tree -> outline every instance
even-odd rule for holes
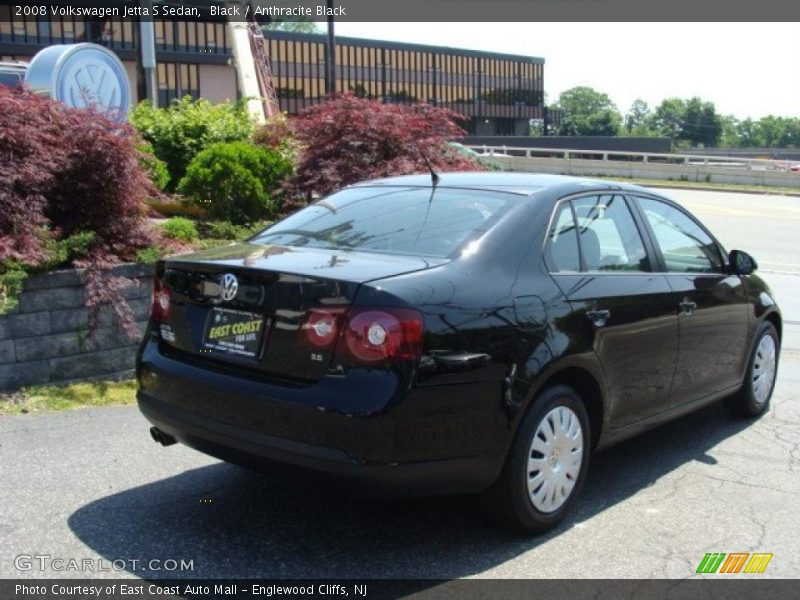
[[[651,120],[652,126],[659,134],[668,136],[674,143],[681,131],[686,108],[684,100],[677,98],[669,98],[663,100],[655,110]]]
[[[359,98],[350,93],[341,94],[305,109],[293,121],[298,141],[303,148],[296,173],[287,186],[292,197],[309,199],[313,194],[324,194],[364,179],[422,172],[427,172],[424,155],[437,171],[483,170],[482,166],[474,160],[448,150],[447,141],[466,135],[455,122],[464,118],[451,111],[423,104],[407,105],[393,104]]]
[[[753,121],[751,118],[747,118],[738,123],[738,135],[737,146],[744,147],[761,147],[765,145],[764,140],[757,121]]]
[[[722,133],[722,122],[720,117],[716,112],[714,104],[710,102],[705,102],[696,96],[685,102],[681,130],[678,135],[680,139],[685,140],[696,146],[702,145],[706,147],[717,146]]]
[[[782,145],[790,147],[795,147],[800,148],[800,118],[786,118],[786,125]]]
[[[722,132],[719,144],[722,147],[735,147],[739,146],[739,132],[740,122],[734,115],[723,115],[721,118]]]
[[[591,136],[617,136],[621,127],[622,119],[616,107],[607,94],[595,90],[586,86],[578,86],[562,92],[554,108],[562,111],[563,115],[558,133],[562,135],[578,136],[582,135]]]
[[[110,304],[115,323],[129,336],[140,337],[133,314],[122,293],[129,280],[104,273],[103,267],[134,259],[137,251],[153,243],[156,238],[142,201],[155,192],[140,163],[139,149],[141,140],[129,125],[114,123],[95,111],[73,109],[24,89],[14,90],[0,84],[0,243],[0,309],[9,305],[9,291],[16,292],[25,273],[67,266],[86,268],[86,300],[89,335],[97,329],[100,305]]]
[[[640,130],[647,127],[647,123],[651,116],[651,112],[649,106],[644,100],[637,98],[632,104],[625,117],[625,129],[629,134],[634,133],[635,130]]]
[[[264,28],[275,31],[282,31],[298,33],[317,34],[322,32],[314,21],[290,21],[276,20],[264,25]]]

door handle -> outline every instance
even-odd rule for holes
[[[697,303],[691,300],[687,297],[682,300],[679,304],[681,314],[692,315],[694,311],[697,307]]]
[[[610,311],[605,309],[591,309],[593,310],[588,310],[585,314],[588,319],[597,327],[601,327],[605,326],[607,322],[610,317]]]
[[[455,354],[433,354],[433,361],[445,371],[461,371],[473,369],[483,366],[491,362],[491,356],[484,353],[464,353]]]

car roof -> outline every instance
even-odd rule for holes
[[[21,72],[25,72],[29,66],[29,63],[18,61],[9,62],[7,61],[0,61],[0,70],[8,71]]]
[[[552,191],[560,196],[592,190],[614,190],[653,193],[642,187],[609,180],[601,180],[552,174],[512,172],[445,172],[438,174],[440,178],[436,187],[465,188],[506,192],[529,196],[545,191]],[[431,173],[423,173],[370,180],[357,183],[351,187],[387,186],[418,187],[432,187]]]

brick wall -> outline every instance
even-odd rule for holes
[[[22,386],[92,379],[120,379],[132,376],[138,340],[130,340],[113,325],[109,306],[101,308],[99,321],[100,326],[90,340],[87,336],[87,311],[85,307],[84,272],[80,270],[65,270],[29,277],[24,283],[18,306],[13,312],[0,315],[0,391],[12,391]],[[112,269],[113,274],[130,278],[136,283],[125,290],[124,295],[133,310],[139,329],[143,333],[150,307],[151,297],[152,266],[129,263]]]

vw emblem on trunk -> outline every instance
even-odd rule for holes
[[[235,275],[231,273],[227,273],[222,276],[220,284],[220,298],[225,301],[231,301],[236,297],[238,290],[238,281]]]

